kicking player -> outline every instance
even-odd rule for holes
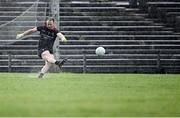
[[[45,61],[45,65],[42,68],[40,73],[38,77],[41,78],[42,78],[44,74],[48,71],[52,64],[55,64],[59,66],[59,69],[67,60],[68,59],[64,59],[61,61],[57,61],[54,56],[53,51],[53,45],[56,38],[57,36],[60,40],[61,38],[61,41],[66,42],[67,40],[64,35],[57,30],[55,26],[55,22],[54,18],[49,18],[45,21],[45,25],[43,26],[41,26],[35,27],[24,32],[20,34],[17,34],[16,39],[22,38],[23,36],[31,34],[38,31],[40,32],[40,37],[38,47],[38,56],[44,60]]]

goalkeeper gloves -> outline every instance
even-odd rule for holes
[[[61,40],[63,42],[67,42],[67,40],[64,36]]]
[[[16,37],[16,39],[22,38],[24,35],[22,32],[21,34],[17,34]]]

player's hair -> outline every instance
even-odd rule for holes
[[[47,17],[44,23],[45,26],[47,26],[47,21],[51,21],[55,22],[55,19],[52,17]]]

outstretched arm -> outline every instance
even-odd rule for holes
[[[17,34],[16,39],[22,38],[23,36],[31,34],[37,31],[37,27],[34,27],[34,28],[27,30],[24,32],[20,34]]]
[[[60,40],[61,39],[62,42],[66,42],[67,40],[63,34],[59,32],[58,34],[57,32],[57,36]]]

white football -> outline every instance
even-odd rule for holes
[[[95,51],[96,55],[100,56],[104,55],[106,51],[105,50],[103,47],[98,47],[98,49],[97,47]]]

